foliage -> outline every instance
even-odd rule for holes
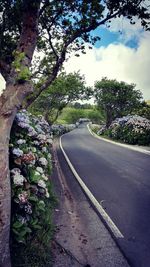
[[[98,132],[99,135],[106,135],[111,138],[117,140],[119,140],[123,142],[135,145],[135,144],[142,145],[150,145],[150,121],[142,117],[135,115],[129,115],[131,116],[126,116],[121,118],[117,118],[116,120],[112,122],[108,129],[104,128],[103,128],[99,131]]]
[[[93,123],[101,123],[99,122],[104,121],[104,117],[102,113],[95,109],[79,109],[73,108],[67,107],[69,108],[65,108],[62,113],[58,118],[58,123],[66,123],[70,124],[71,123],[75,123],[81,118],[86,118],[90,119]]]
[[[95,132],[93,133],[97,134],[100,128],[100,125],[98,124],[93,124],[89,123],[91,124],[89,125],[91,130],[93,131],[91,132]]]
[[[54,201],[54,197],[49,179],[52,169],[50,148],[52,144],[52,139],[50,135],[50,129],[48,123],[41,117],[37,118],[28,113],[24,110],[21,110],[16,116],[12,130],[10,146],[10,163],[12,190],[12,213],[11,232],[12,242],[24,244],[29,244],[35,237],[40,240],[41,244],[47,242],[49,238],[51,238],[52,227],[51,216],[51,211]]]
[[[133,114],[137,114],[138,115],[146,118],[150,120],[150,105],[149,105],[145,102],[141,103],[138,108],[134,110]]]
[[[76,103],[72,103],[67,106],[70,107],[78,109],[91,109],[95,108],[95,106],[91,104],[87,103],[83,103],[75,102]],[[91,91],[91,96],[93,94]]]
[[[64,116],[64,120],[68,123],[70,124],[71,123],[75,123],[80,119],[78,118],[84,117],[85,113],[81,110],[79,109],[75,109],[69,108],[64,110],[64,115],[62,114]]]
[[[142,95],[140,91],[135,89],[135,85],[133,84],[128,84],[124,82],[119,82],[115,80],[110,80],[104,77],[101,81],[97,81],[95,84],[95,96],[98,107],[99,107],[105,111],[106,117],[106,126],[109,127],[109,126],[114,119],[121,116],[129,114],[141,104],[140,99],[141,101]]]
[[[12,267],[50,267],[53,265],[52,262],[51,246],[41,243],[40,240],[39,240],[35,238],[30,243],[29,242],[27,246],[23,244],[19,244],[19,245],[14,243],[11,247],[12,261]]]
[[[56,77],[61,68],[64,61],[72,52],[77,56],[79,56],[79,51],[85,54],[85,43],[91,44],[89,48],[97,42],[100,38],[100,36],[93,35],[92,31],[101,25],[105,24],[109,27],[112,19],[123,16],[127,18],[134,25],[134,18],[138,18],[145,29],[149,31],[149,8],[146,4],[146,0],[139,1],[137,0],[115,1],[111,0],[107,1],[94,0],[90,1],[71,1],[66,0],[56,1],[39,0],[39,1],[20,0],[16,1],[8,0],[0,0],[0,10],[1,14],[0,23],[0,63],[2,75],[7,79],[11,70],[11,63],[15,61],[14,51],[17,51],[19,45],[23,46],[21,50],[24,54],[23,44],[18,42],[24,26],[24,14],[27,13],[31,6],[33,7],[41,3],[39,12],[38,29],[39,29],[37,38],[36,51],[43,54],[40,57],[38,53],[36,53],[31,69],[33,81],[36,82],[40,81],[42,76],[45,83],[37,87],[33,94],[28,103],[31,103],[41,92],[47,88]]]
[[[30,108],[31,111],[37,113],[37,111],[40,115],[40,113],[44,114],[47,121],[51,124],[55,122],[58,116],[62,111],[65,106],[73,101],[80,99],[88,99],[91,93],[91,89],[90,88],[85,86],[85,82],[83,77],[78,73],[72,73],[68,74],[64,73],[61,73],[58,77],[47,90],[42,93],[33,104]]]

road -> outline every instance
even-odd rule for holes
[[[103,207],[112,220],[124,236],[124,238],[118,238],[117,242],[123,252],[129,261],[132,267],[150,267],[150,166],[150,156],[140,152],[138,152],[122,147],[97,139],[90,134],[85,124],[80,126],[80,127],[67,134],[62,137],[62,145],[65,151],[77,172],[99,203],[101,203]]]

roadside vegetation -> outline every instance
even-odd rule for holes
[[[118,141],[129,144],[136,145],[144,145],[149,146],[150,144],[150,121],[146,118],[135,115],[130,115],[119,118],[118,118],[111,123],[111,125],[107,128],[104,126],[99,129],[97,128],[99,127],[92,127],[92,129],[95,133],[104,137]]]
[[[128,84],[124,82],[119,82],[115,80],[110,80],[106,78],[101,79],[103,80],[95,82],[95,96],[97,105],[100,109],[104,111],[106,118],[106,125],[102,127],[97,131],[96,127],[94,130],[100,135],[107,136],[107,137],[127,143],[131,144],[146,145],[150,146],[150,107],[142,98],[142,93],[134,87],[137,85],[133,84]]]
[[[35,267],[50,266],[51,262],[50,241],[53,235],[54,227],[52,220],[52,211],[56,203],[56,199],[54,195],[50,178],[52,171],[52,157],[51,152],[52,144],[51,131],[48,124],[43,117],[35,117],[24,110],[17,113],[12,129],[10,143],[10,163],[11,191],[12,197],[11,201],[12,205],[11,228],[11,244],[12,266],[15,267],[22,266]]]

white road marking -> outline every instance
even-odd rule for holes
[[[70,160],[67,155],[62,146],[62,141],[61,141],[63,134],[60,138],[60,147],[65,158],[70,168],[78,182],[86,194],[89,198],[92,203],[102,217],[105,222],[116,238],[124,238],[124,237],[120,231],[114,223],[106,212],[102,207],[98,201],[96,199],[88,188],[82,180],[80,176],[79,176]]]
[[[92,131],[89,126],[89,124],[87,124],[87,127],[89,131],[91,134],[92,135],[96,138],[101,140],[107,142],[123,147],[127,148],[128,149],[140,152],[145,154],[150,155],[150,151],[144,149],[139,147],[138,149],[138,147],[134,147],[130,145],[120,143],[114,142],[116,141],[109,140],[99,136]]]

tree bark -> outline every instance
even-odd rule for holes
[[[10,133],[14,118],[16,114],[17,110],[21,105],[24,99],[27,95],[33,91],[32,86],[29,81],[24,81],[21,85],[17,80],[17,75],[16,71],[12,66],[8,80],[6,82],[6,89],[0,97],[0,267],[10,267],[11,265],[9,247],[10,216],[11,204],[11,190],[10,186],[9,163],[9,145]],[[24,52],[25,56],[21,63],[21,67],[29,67],[31,63],[32,57],[35,49],[38,33],[38,21],[40,4],[40,0],[36,1],[24,0],[24,13],[22,31],[18,45],[17,50],[19,53]]]
[[[106,128],[110,128],[109,127],[111,124],[113,120],[112,110],[111,109],[107,109],[106,112]]]
[[[4,117],[0,116],[0,266],[3,267],[10,267],[11,265],[9,249],[9,240],[10,222],[11,200],[10,178],[9,175],[9,150],[8,152],[9,145],[9,141],[10,131],[13,120],[13,115],[11,119],[9,118],[4,119]]]

